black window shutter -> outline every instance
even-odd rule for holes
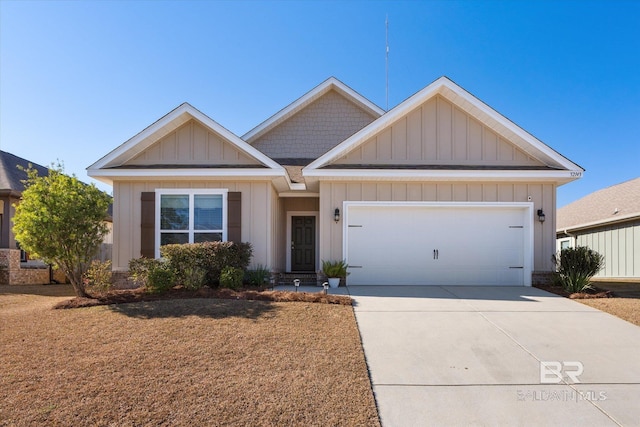
[[[227,196],[227,206],[228,210],[227,215],[227,240],[234,242],[241,242],[241,192],[229,192]]]
[[[155,192],[141,192],[141,256],[148,258],[155,258]]]

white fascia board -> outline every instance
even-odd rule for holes
[[[566,171],[560,170],[546,171],[477,170],[418,170],[366,169],[351,170],[347,169],[313,169],[302,172],[304,176],[332,179],[351,179],[374,180],[384,179],[397,180],[445,180],[449,181],[490,180],[554,181],[567,182],[575,180],[582,176],[583,171]]]
[[[268,177],[277,177],[286,176],[286,170],[262,169],[244,169],[224,168],[216,169],[202,168],[184,169],[109,169],[89,170],[88,175],[95,179],[106,178],[136,179],[145,178],[173,178],[171,179],[194,178],[230,177],[237,178]]]
[[[442,76],[382,116],[305,167],[303,172],[322,167],[346,154],[375,135],[394,122],[437,94],[441,95],[460,108],[475,117],[477,113],[469,110],[474,108],[496,122],[506,130],[511,132],[529,144],[534,150],[539,152],[558,165],[570,171],[580,171],[584,173],[584,169],[570,161],[490,107],[446,77]],[[482,123],[501,133],[495,126],[490,126],[480,117]],[[527,152],[535,156],[531,149],[521,148]]]
[[[109,166],[117,160],[119,166],[147,148],[154,142],[177,128],[192,118],[219,135],[226,140],[251,157],[272,169],[284,169],[280,165],[264,154],[247,143],[227,129],[189,104],[184,103],[145,129],[87,168],[89,170],[95,170]]]
[[[635,213],[613,218],[609,218],[590,222],[571,226],[560,228],[556,230],[556,233],[560,233],[573,232],[579,230],[587,229],[616,223],[630,221],[628,220],[640,219],[640,212],[635,212]]]
[[[276,125],[285,120],[332,89],[335,89],[341,92],[361,107],[379,116],[385,113],[385,111],[334,77],[330,77],[295,101],[282,109],[272,116],[242,136],[242,139],[251,143],[260,136],[272,129]]]
[[[145,147],[139,147],[142,149],[135,150],[141,142],[158,132],[164,127],[169,125],[177,120],[184,115],[189,104],[184,103],[179,106],[116,148],[87,168],[89,170],[100,169],[105,167],[120,157],[130,152],[133,154],[132,157],[142,151]],[[185,119],[181,124],[186,123]],[[179,126],[178,124],[174,129]]]

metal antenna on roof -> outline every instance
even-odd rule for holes
[[[386,89],[386,112],[389,108],[389,67],[388,60],[389,54],[388,31],[388,13],[385,19],[385,39],[386,44],[385,63],[385,67],[386,81],[385,85]]]

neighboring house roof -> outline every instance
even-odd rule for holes
[[[595,227],[614,222],[624,221],[640,217],[640,177],[599,190],[561,208],[557,212],[557,224],[556,228],[558,233],[578,229]]]
[[[37,170],[40,176],[48,175],[48,168],[9,153],[4,151],[0,151],[0,195],[11,195],[18,198],[25,188],[22,181],[27,179],[27,173],[20,168],[28,169],[30,166]]]
[[[343,157],[361,145],[382,132],[386,128],[432,98],[440,95],[461,110],[469,114],[526,153],[546,165],[549,169],[536,171],[541,178],[555,178],[562,182],[568,182],[582,175],[583,169],[542,142],[481,101],[449,79],[444,75],[379,118],[305,167],[302,175],[328,177],[338,175],[345,176],[384,175],[390,177],[389,173],[383,173],[380,169],[394,170],[398,169],[394,164],[387,167],[379,165],[364,171],[358,170],[344,171],[342,166],[339,171],[322,169]],[[404,173],[400,173],[401,177],[446,178],[450,175],[447,170],[410,168]],[[481,178],[489,176],[498,177],[493,171],[479,170],[465,175],[455,174],[465,179]],[[500,172],[505,177],[517,178],[517,171]],[[448,169],[455,169],[456,164]],[[529,171],[536,168],[525,168]]]

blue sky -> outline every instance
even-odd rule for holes
[[[385,15],[389,20],[389,107],[397,104],[444,74],[535,136],[587,170],[582,179],[558,188],[559,207],[598,189],[640,176],[640,1],[426,1],[420,2],[304,1],[261,2],[185,1],[0,1],[0,148],[43,165],[62,159],[67,171],[90,183],[85,168],[183,102],[190,103],[239,136],[332,75],[384,108],[385,103]]]

